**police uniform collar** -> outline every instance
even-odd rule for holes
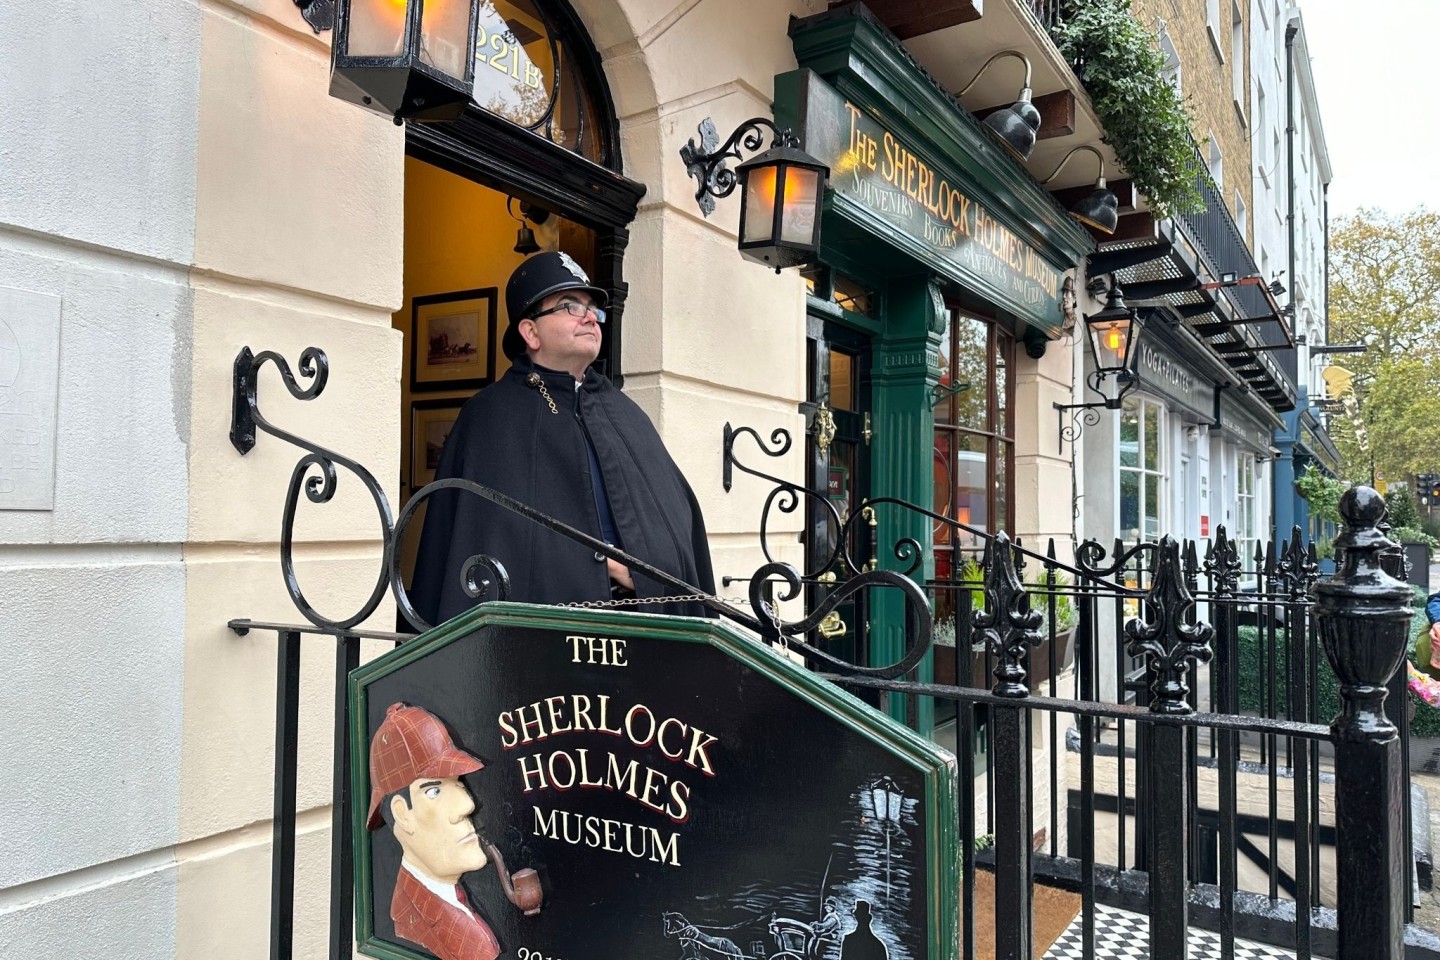
[[[523,378],[532,373],[537,374],[553,385],[563,386],[569,390],[574,390],[577,382],[571,372],[552,369],[533,362],[528,354],[512,362],[511,369]],[[579,382],[584,389],[593,390],[600,386],[604,378],[592,367],[587,367],[584,379]]]

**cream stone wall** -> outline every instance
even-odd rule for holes
[[[1080,348],[1075,331],[1048,343],[1044,356],[1034,360],[1027,355],[1023,344],[1017,344],[1015,366],[1015,474],[1012,485],[1015,508],[1016,535],[1023,538],[1027,548],[1044,553],[1049,539],[1054,537],[1057,558],[1068,563],[1073,557],[1074,520],[1070,444],[1061,445],[1059,420],[1053,404],[1070,404],[1074,352]]]
[[[623,362],[627,391],[650,415],[694,489],[706,515],[717,576],[746,576],[765,560],[757,545],[761,510],[769,486],[739,474],[730,494],[723,491],[721,446],[724,423],[752,426],[766,436],[777,427],[789,430],[796,443],[787,459],[766,462],[765,469],[802,482],[804,418],[796,411],[805,394],[804,287],[793,271],[778,276],[740,258],[736,250],[739,196],[720,201],[708,220],[694,202],[695,182],[688,177],[678,154],[704,117],[712,117],[722,137],[746,118],[771,115],[773,77],[796,66],[786,31],[789,16],[804,16],[826,7],[822,0],[720,2],[716,0],[577,0],[574,5],[602,56],[620,124],[625,174],[647,185],[626,254],[624,275],[629,285]],[[798,514],[772,517],[771,540],[776,557],[800,563]],[[724,596],[744,596],[744,584],[719,589]]]
[[[391,328],[391,313],[400,305],[403,256],[403,129],[328,96],[329,33],[316,38],[290,5],[261,2],[202,5],[193,289],[195,306],[189,358],[194,437],[189,447],[190,503],[186,546],[185,715],[180,776],[176,956],[259,956],[267,950],[277,637],[260,631],[238,637],[224,626],[234,616],[296,622],[300,616],[285,594],[277,559],[281,512],[292,469],[304,451],[262,433],[253,452],[242,458],[228,443],[230,370],[240,347],[276,351],[295,367],[305,347],[320,346],[330,359],[330,383],[318,398],[304,403],[290,397],[274,368],[260,374],[260,409],[275,424],[356,460],[373,472],[395,509],[399,495],[401,336]],[[302,640],[297,853],[296,957],[324,956],[327,931],[335,642],[321,635]],[[297,575],[308,601],[324,615],[339,619],[362,607],[381,571],[381,523],[373,501],[355,476],[341,468],[335,499],[321,506],[300,498],[296,528]],[[387,599],[364,627],[394,629],[393,607]],[[379,642],[364,646],[367,659],[389,647]]]

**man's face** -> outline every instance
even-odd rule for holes
[[[488,861],[470,817],[475,809],[474,800],[460,779],[453,778],[421,778],[411,783],[409,790],[411,802],[407,808],[402,797],[397,796],[391,801],[395,835],[402,845],[406,860],[436,880],[449,884],[457,883],[462,874],[484,868]]]
[[[518,328],[535,362],[550,369],[569,370],[586,367],[599,356],[602,338],[601,326],[595,313],[588,309],[578,318],[565,309],[556,309],[565,304],[576,304],[586,307],[593,307],[593,298],[586,291],[563,291],[543,299],[531,313],[539,315],[521,321]]]

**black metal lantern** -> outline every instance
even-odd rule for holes
[[[1139,312],[1126,304],[1120,285],[1112,284],[1108,293],[1106,307],[1095,314],[1084,317],[1095,357],[1096,370],[1101,376],[1116,375],[1124,379],[1133,369],[1134,352],[1140,338],[1143,321]]]
[[[774,268],[778,274],[782,268],[814,262],[818,258],[823,190],[828,176],[828,167],[795,146],[781,145],[754,157],[737,168],[742,194],[738,249],[745,258]]]
[[[1144,323],[1142,311],[1126,303],[1120,286],[1111,274],[1105,307],[1097,313],[1084,317],[1095,358],[1095,368],[1086,378],[1086,388],[1102,399],[1093,402],[1073,404],[1053,404],[1060,417],[1059,433],[1062,453],[1064,442],[1077,440],[1084,426],[1099,423],[1099,409],[1117,410],[1122,407],[1123,399],[1138,384],[1133,367]],[[1107,395],[1100,389],[1105,380],[1113,375],[1120,387],[1113,395]],[[1071,413],[1072,423],[1068,426],[1063,422],[1067,413]]]
[[[397,124],[405,120],[430,121],[456,119],[471,101],[474,73],[474,43],[477,0],[339,0],[332,49],[331,95],[394,118]]]
[[[738,248],[744,258],[774,268],[777,273],[783,268],[817,262],[819,256],[822,200],[830,168],[801,149],[798,141],[789,130],[780,131],[768,120],[758,117],[745,122],[717,149],[715,127],[708,118],[700,124],[701,145],[697,146],[692,138],[680,152],[690,175],[700,181],[695,197],[705,217],[714,211],[715,199],[727,196],[739,185],[742,192]],[[724,166],[726,158],[740,159],[739,145],[750,151],[761,149],[763,125],[775,134],[770,149],[741,163],[734,171]]]

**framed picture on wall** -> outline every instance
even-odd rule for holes
[[[413,298],[412,317],[410,385],[412,392],[480,388],[494,380],[496,367],[497,288],[487,288],[417,296]]]
[[[433,481],[445,441],[457,418],[464,400],[460,398],[411,401],[411,429],[410,484],[412,492]]]

